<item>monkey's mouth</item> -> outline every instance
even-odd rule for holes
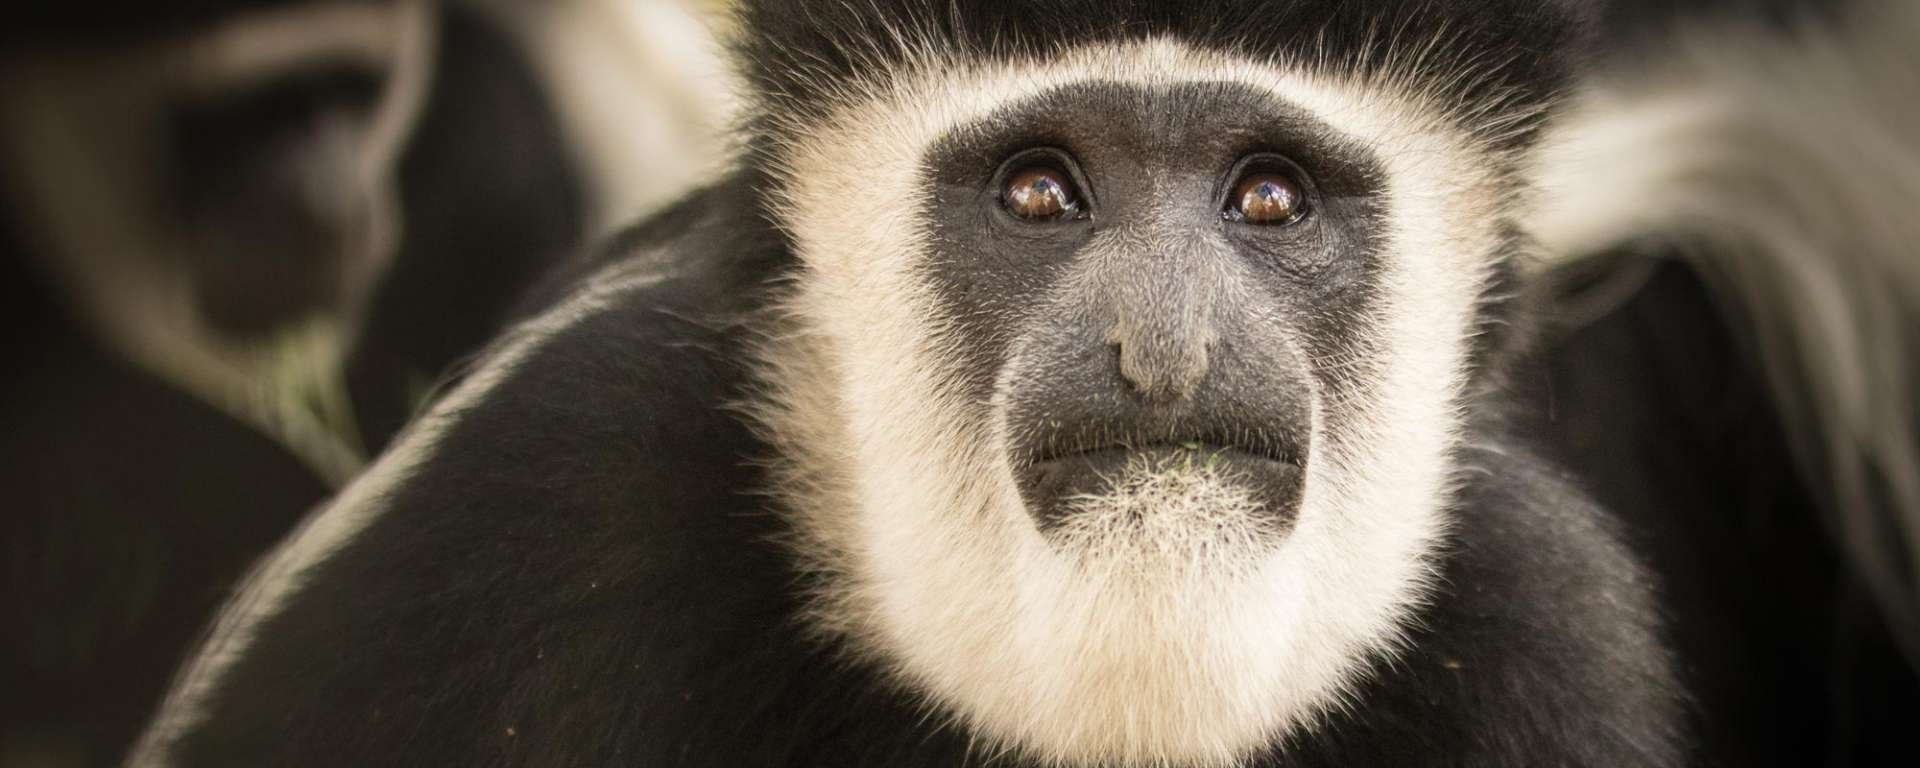
[[[1196,435],[1190,438],[1116,439],[1093,441],[1052,441],[1015,470],[1023,498],[1042,531],[1050,531],[1088,507],[1087,500],[1126,493],[1146,476],[1178,483],[1206,482],[1238,487],[1258,503],[1258,514],[1272,517],[1276,522],[1289,523],[1296,514],[1304,483],[1305,451],[1294,442],[1277,440],[1227,440],[1220,436]]]

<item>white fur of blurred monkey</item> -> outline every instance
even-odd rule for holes
[[[1920,422],[1914,395],[1920,384],[1920,279],[1920,105],[1919,4],[1903,0],[1863,0],[1831,20],[1809,19],[1784,32],[1759,23],[1694,25],[1673,34],[1661,57],[1619,64],[1589,85],[1575,111],[1559,123],[1538,166],[1539,204],[1530,226],[1549,252],[1565,259],[1650,237],[1687,255],[1704,278],[1741,304],[1775,398],[1810,476],[1827,478],[1836,506],[1839,537],[1866,575],[1911,659],[1920,661],[1920,615],[1914,608],[1920,577],[1906,559],[1920,552]],[[1893,509],[1893,536],[1864,509]]]
[[[501,17],[540,70],[554,95],[564,134],[595,195],[588,228],[600,235],[667,204],[702,181],[718,177],[725,169],[731,149],[724,140],[735,110],[739,86],[725,60],[714,26],[717,15],[692,0],[563,0],[535,3],[512,0],[481,0],[485,8]]]

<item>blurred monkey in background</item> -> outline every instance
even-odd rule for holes
[[[0,253],[9,317],[0,471],[0,614],[9,623],[0,671],[0,765],[100,765],[118,762],[182,653],[240,571],[310,507],[354,474],[469,355],[511,318],[520,293],[600,231],[659,205],[718,167],[732,89],[704,24],[679,2],[315,2],[163,2],[121,11],[34,3],[13,11],[0,46]]]

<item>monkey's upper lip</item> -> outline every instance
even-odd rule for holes
[[[1190,437],[1114,438],[1095,440],[1049,440],[1034,455],[1031,464],[1036,465],[1099,454],[1175,453],[1184,451],[1204,456],[1237,455],[1304,467],[1304,454],[1290,441],[1270,439],[1225,439],[1221,436],[1195,435]]]

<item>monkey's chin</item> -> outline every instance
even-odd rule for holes
[[[1294,524],[1303,485],[1303,470],[1293,463],[1229,448],[1187,444],[1104,448],[1043,460],[1028,467],[1021,479],[1021,493],[1040,530],[1054,545],[1074,554],[1106,558],[1203,561],[1257,554],[1276,546]]]

